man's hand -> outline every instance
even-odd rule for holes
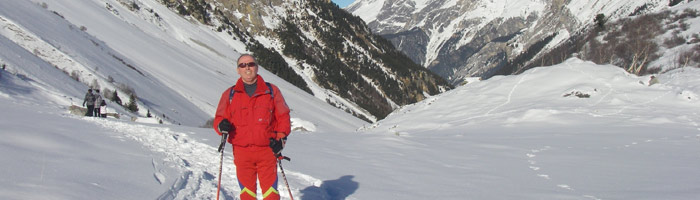
[[[224,134],[228,134],[231,128],[231,123],[226,119],[224,119],[219,123],[218,128],[220,133]]]
[[[275,138],[270,138],[270,147],[275,155],[275,157],[277,157],[281,156],[281,152],[283,149],[286,143],[286,135],[283,133],[278,133]]]

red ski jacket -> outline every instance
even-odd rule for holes
[[[217,134],[222,134],[218,129],[218,124],[224,119],[228,119],[232,126],[228,140],[233,146],[248,147],[269,147],[269,138],[274,138],[277,132],[289,135],[291,127],[290,118],[290,111],[278,87],[272,84],[268,86],[259,74],[257,80],[257,88],[253,95],[249,97],[245,90],[244,84],[240,78],[235,85],[222,93],[216,112],[213,127]],[[230,92],[233,88],[233,93]]]

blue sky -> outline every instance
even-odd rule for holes
[[[346,7],[350,4],[356,0],[332,0],[333,2],[337,4],[342,8]]]

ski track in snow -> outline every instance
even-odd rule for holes
[[[486,111],[485,116],[489,116],[492,112],[510,103],[512,99],[514,93],[520,84],[527,78],[529,74],[534,73],[538,70],[538,68],[534,68],[531,73],[526,74],[522,76],[519,80],[511,89],[511,90],[508,95],[507,98],[506,102],[493,108],[487,112]]]
[[[626,104],[616,111],[608,113],[603,114],[589,113],[591,116],[598,117],[608,116],[615,115],[619,115],[623,113],[623,111],[629,108],[634,107],[640,107],[640,106],[649,104],[657,101],[663,97],[671,93],[672,93],[672,91],[668,91],[661,95],[660,95],[654,98],[644,102],[633,104]],[[626,96],[627,96],[627,94],[623,94]],[[628,99],[632,99],[630,98],[628,97]]]
[[[538,164],[537,157],[540,153],[544,153],[548,151],[557,149],[550,146],[545,146],[538,149],[532,149],[527,153],[525,155],[528,164],[528,168],[535,172],[535,176],[539,177],[548,181],[560,182],[554,185],[558,188],[574,192],[577,190],[571,184],[563,183],[561,182],[566,182],[554,178],[548,174],[544,173],[546,166],[542,166]],[[634,141],[633,142],[615,148],[617,149],[628,148],[641,143]],[[586,194],[581,194],[581,196],[589,199],[602,200],[594,195]],[[648,139],[643,142],[648,143],[655,141],[652,139]],[[604,147],[602,149],[608,149],[610,148]]]
[[[548,181],[555,181],[553,177],[548,174],[544,173],[546,166],[542,166],[538,164],[537,158],[540,153],[544,153],[548,151],[556,149],[551,146],[545,146],[538,149],[531,149],[528,153],[524,154],[528,164],[529,169],[535,172],[535,176],[539,177]],[[633,148],[638,145],[652,143],[656,141],[668,140],[669,138],[665,136],[662,136],[656,139],[643,139],[643,142],[637,141],[632,141],[626,144],[621,145],[616,147],[601,147],[604,149],[616,149]],[[700,125],[691,117],[685,116],[681,116],[690,122],[687,123],[696,128],[696,130],[700,132]],[[563,183],[559,183],[556,187],[574,192],[577,190],[569,184]],[[590,194],[582,194],[581,196],[586,198],[596,200],[602,200],[602,199]],[[688,135],[686,136],[681,136],[685,139],[693,139],[692,136]],[[696,134],[694,139],[700,141],[700,134]],[[694,117],[698,115],[698,113],[693,113]],[[563,181],[556,180],[557,182],[561,182]]]
[[[152,163],[155,181],[161,184],[165,183],[169,179],[174,179],[172,186],[160,196],[157,200],[182,199],[215,199],[216,195],[220,155],[215,147],[191,139],[187,134],[170,130],[170,128],[149,126],[103,119],[80,117],[86,121],[93,122],[119,134],[112,136],[121,139],[131,139],[141,143],[147,148],[155,152],[163,154],[163,160],[160,164],[154,159]],[[240,192],[232,159],[233,159],[229,152],[224,154],[222,184],[221,191],[224,199],[237,199]],[[308,175],[291,171],[286,171],[289,179],[306,185],[320,185],[322,181]],[[162,165],[168,165],[172,166],[182,173],[179,177],[167,177],[163,172]],[[278,190],[282,198],[289,198],[287,190],[281,181]],[[299,196],[299,188],[291,188],[294,196]],[[262,195],[258,190],[258,196]]]
[[[687,117],[686,115],[686,119],[690,122],[688,123],[697,129],[696,130],[700,132],[700,124],[699,124],[694,120],[692,119],[694,118],[698,119],[699,116],[698,113],[693,113],[694,117]],[[700,141],[700,133],[698,134],[696,134],[695,137],[696,140]],[[689,135],[688,137],[690,137]]]
[[[94,122],[123,135],[116,135],[117,138],[128,138],[139,142],[152,151],[165,154],[163,159],[166,164],[177,166],[175,167],[184,173],[179,177],[166,177],[159,171],[155,159],[153,162],[154,172],[154,177],[157,181],[161,182],[168,178],[172,178],[176,179],[175,183],[171,186],[170,190],[165,192],[159,199],[184,199],[207,198],[213,198],[216,193],[216,184],[215,176],[210,173],[217,172],[219,164],[215,148],[205,144],[190,140],[186,134],[172,131],[168,128],[151,127],[143,125],[135,125],[122,122],[89,118],[85,118],[85,120]],[[235,174],[235,170],[232,169],[231,165],[224,165],[224,174]],[[234,188],[230,183],[223,188]],[[232,194],[226,194],[229,196],[235,196]]]
[[[545,146],[538,149],[533,149],[529,151],[531,152],[525,154],[526,158],[527,158],[528,168],[535,172],[535,176],[539,177],[548,181],[560,181],[554,179],[548,174],[542,172],[543,166],[538,165],[536,158],[540,152],[541,153],[552,150],[552,146]],[[518,85],[526,78],[528,74],[525,74],[515,85],[512,89],[508,96],[508,100],[503,104],[492,109],[488,111],[486,115],[510,102],[511,97]],[[601,98],[596,102],[592,104],[588,104],[590,108],[599,104],[608,96],[614,92],[613,88],[610,84],[606,84],[606,87],[608,87],[608,92]],[[561,189],[572,191],[572,192],[577,190],[569,184],[564,183],[560,183],[555,186]],[[594,80],[593,75],[575,69],[567,63],[566,65],[569,66],[569,70],[579,71],[580,73],[587,74],[590,78],[590,80]],[[593,195],[586,194],[582,194],[581,196],[588,199],[601,200]],[[622,112],[626,108],[624,107],[618,111],[618,113]],[[583,111],[591,115],[596,115],[594,113]],[[580,108],[573,110],[578,110],[582,108]],[[532,71],[534,72],[537,68]]]
[[[536,176],[544,179],[548,181],[554,181],[561,182],[561,181],[554,179],[549,175],[544,173],[541,173],[542,167],[538,165],[536,158],[538,154],[555,149],[550,146],[545,146],[538,149],[534,149],[530,150],[530,152],[525,154],[530,169],[534,171]],[[577,190],[569,184],[563,183],[559,183],[555,185],[557,188],[574,192]],[[586,194],[582,194],[581,196],[589,199],[600,200],[600,199],[593,195]]]
[[[155,159],[152,159],[152,165],[154,169],[155,173],[154,172],[154,177],[159,184],[163,184],[163,183],[165,180],[165,175],[162,174],[163,171],[159,168],[157,163],[156,163]]]
[[[473,116],[449,122],[451,124],[461,124],[475,120],[475,119],[484,118],[495,115],[505,115],[511,113],[517,112],[519,110],[508,110],[500,112],[494,113],[493,112],[504,106],[505,106],[511,103],[513,95],[520,84],[528,77],[529,73],[522,75],[522,76],[519,80],[511,89],[507,97],[505,102],[492,108],[485,113],[480,115]],[[531,70],[533,74],[535,72],[539,69],[537,68]]]

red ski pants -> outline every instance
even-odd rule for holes
[[[277,161],[272,151],[269,147],[235,147],[233,152],[234,158],[234,163],[236,167],[237,178],[241,189],[240,198],[242,200],[257,200],[257,187],[256,180],[259,179],[260,184],[264,200],[279,200],[280,196],[277,187]]]

